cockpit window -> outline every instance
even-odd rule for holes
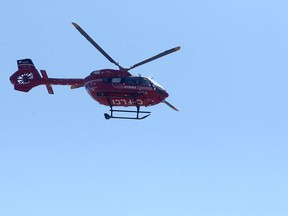
[[[141,80],[141,85],[146,86],[151,86],[151,84],[149,80],[145,78],[142,77]]]
[[[148,78],[151,82],[153,86],[155,86],[163,90],[165,90],[161,85],[151,78]]]
[[[127,76],[126,81],[123,81],[128,85],[140,85],[138,84],[145,86],[151,86],[151,82],[146,78],[142,77],[128,77]]]

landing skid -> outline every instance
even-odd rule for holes
[[[113,119],[111,118],[118,119],[124,119],[141,120],[147,118],[149,115],[150,117],[151,112],[147,111],[140,111],[140,107],[137,107],[137,111],[123,110],[114,110],[111,106],[110,112],[110,116],[108,113],[104,113],[104,116],[106,120]],[[117,113],[136,113],[136,117],[120,116],[116,116],[112,115],[116,112]],[[140,117],[139,114],[145,114],[144,116]]]

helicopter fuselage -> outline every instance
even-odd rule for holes
[[[139,76],[132,76],[128,71],[122,70],[103,69],[94,71],[88,76],[84,80],[84,85],[86,90],[92,98],[99,102],[100,104],[110,106],[110,107],[117,106],[122,106],[126,107],[131,106],[150,106],[155,105],[163,101],[169,96],[167,92],[158,84],[150,78]]]

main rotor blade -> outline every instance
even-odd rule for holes
[[[137,67],[152,61],[162,57],[166,55],[170,54],[176,51],[180,50],[180,46],[176,46],[178,47],[175,47],[171,49],[165,51],[152,57],[138,63],[134,65],[127,69],[129,70]]]
[[[176,111],[180,111],[178,109],[168,102],[169,101],[164,100],[163,103],[164,103],[174,110]]]
[[[123,68],[113,59],[95,42],[79,25],[73,22],[72,21],[73,26],[90,42],[98,51],[106,57],[109,61],[117,66],[121,69]]]

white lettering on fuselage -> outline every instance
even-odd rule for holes
[[[125,89],[136,89],[138,87],[134,86],[124,86]]]
[[[143,105],[143,101],[141,99],[137,99],[136,101],[129,99],[112,99],[111,101],[112,105],[124,106],[128,106],[137,105],[135,104],[139,105]]]

